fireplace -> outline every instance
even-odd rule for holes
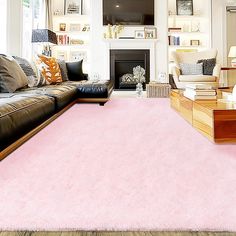
[[[136,87],[137,82],[135,78],[133,78],[133,68],[139,66],[140,66],[145,69],[146,74],[145,76],[146,80],[144,84],[144,89],[149,82],[150,80],[150,50],[137,50],[131,49],[133,50],[110,50],[110,72],[111,80],[113,80],[114,84],[116,90],[134,90]]]

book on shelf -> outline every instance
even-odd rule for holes
[[[182,28],[178,27],[169,27],[168,30],[170,32],[182,32]]]
[[[197,100],[216,100],[217,98],[217,96],[215,95],[195,95],[191,93],[187,92],[189,91],[184,91],[184,96],[194,101]]]
[[[170,45],[174,45],[179,46],[180,44],[180,37],[176,36],[168,36],[169,44]]]

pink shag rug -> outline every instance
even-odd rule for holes
[[[170,107],[168,99],[137,99],[114,99],[102,107],[92,104],[75,105],[55,121],[0,163],[0,230],[117,230],[121,231],[132,230],[185,230],[236,231],[236,145],[215,145],[209,141],[195,130],[174,111]]]

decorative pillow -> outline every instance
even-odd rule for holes
[[[12,93],[16,91],[16,90],[24,87],[27,86],[28,82],[27,76],[26,76],[24,72],[18,64],[13,58],[4,56],[2,56],[4,55],[0,56],[0,92]]]
[[[67,68],[66,63],[64,60],[60,60],[58,59],[57,61],[59,65],[61,72],[62,77],[62,81],[68,81],[69,80],[68,76],[68,72]]]
[[[13,57],[17,62],[20,66],[26,75],[28,79],[28,86],[30,87],[34,87],[38,86],[39,82],[40,79],[37,76],[30,63],[25,59],[20,57],[14,56]]]
[[[201,63],[196,64],[180,63],[180,68],[183,76],[184,75],[203,75],[203,64]]]
[[[39,69],[43,77],[47,82],[47,84],[52,84],[61,83],[62,81],[61,71],[59,65],[56,60],[56,59],[52,57],[48,57],[43,55],[40,55],[38,56],[40,60]]]
[[[212,75],[213,73],[214,68],[216,64],[216,58],[213,58],[209,59],[203,59],[198,61],[197,63],[203,63],[203,74],[206,75]]]
[[[83,67],[83,60],[75,62],[70,62],[66,63],[67,68],[68,72],[68,76],[69,80],[74,81],[79,81],[87,79],[84,75],[83,72],[82,65]]]

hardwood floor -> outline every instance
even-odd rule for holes
[[[75,232],[34,232],[28,231],[30,232],[0,232],[0,236],[236,236],[236,233],[222,232],[79,232],[73,231]]]

